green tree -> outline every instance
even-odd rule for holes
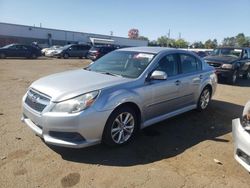
[[[159,46],[166,47],[169,45],[169,41],[170,41],[168,37],[166,36],[162,36],[157,39],[157,43]]]
[[[175,40],[174,43],[174,47],[179,48],[187,48],[188,46],[188,42],[183,39],[177,39],[179,40]]]
[[[199,42],[195,42],[191,45],[193,49],[194,48],[204,48],[205,47],[203,43],[200,41]]]
[[[212,40],[210,39],[206,41],[204,45],[205,48],[209,49],[213,49],[217,47],[218,45],[218,43],[216,39]]]
[[[241,47],[245,47],[249,46],[250,42],[245,36],[244,33],[240,33],[235,37],[237,45],[237,46]]]
[[[148,41],[150,40],[146,37],[144,36],[140,36],[136,39],[142,40],[146,40]]]
[[[225,46],[236,46],[236,41],[235,37],[227,37],[223,39],[222,45]]]

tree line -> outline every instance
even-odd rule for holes
[[[161,36],[155,40],[150,41],[147,37],[143,36],[139,36],[139,32],[137,32],[137,37],[134,37],[135,40],[135,38],[143,40],[148,40],[149,42],[149,46],[160,46],[164,47],[183,48],[189,48],[187,47],[194,48],[199,48],[212,49],[221,46],[240,47],[250,47],[250,37],[247,37],[243,34],[245,33],[240,33],[237,35],[232,37],[228,37],[224,38],[221,44],[218,44],[218,43],[217,39],[209,39],[203,43],[202,41],[199,41],[192,43],[189,42],[184,39],[181,38],[177,39],[169,38],[166,36]]]

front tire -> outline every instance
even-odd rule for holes
[[[7,56],[3,53],[0,53],[0,59],[5,59],[6,57]]]
[[[238,77],[238,71],[236,70],[235,69],[233,73],[228,79],[228,83],[232,85],[236,84]]]
[[[132,108],[124,106],[124,107],[119,108],[112,113],[108,119],[104,129],[102,141],[107,145],[110,146],[120,146],[125,144],[132,140],[134,137],[138,127],[138,119],[135,112]]]
[[[201,93],[199,99],[198,103],[197,104],[197,110],[200,111],[204,111],[208,106],[210,102],[211,98],[211,90],[207,87],[205,87]]]
[[[69,54],[65,53],[63,56],[64,59],[68,59],[69,58]]]
[[[249,70],[245,71],[247,72],[243,74],[243,78],[246,79],[250,79],[250,68],[247,69]]]

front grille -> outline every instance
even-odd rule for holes
[[[219,67],[223,64],[212,62],[208,62],[209,65],[215,67]]]
[[[47,96],[31,89],[31,90],[28,91],[27,96],[25,100],[25,102],[28,106],[36,111],[41,112],[43,111],[45,107],[49,104],[50,100],[51,99]]]

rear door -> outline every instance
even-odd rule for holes
[[[82,56],[82,57],[86,57],[87,54],[90,49],[90,46],[88,45],[82,45],[82,54],[81,52]]]
[[[77,57],[78,47],[75,45],[73,45],[67,49],[66,53],[68,53],[70,57]]]
[[[186,107],[190,105],[196,104],[199,93],[200,86],[202,82],[205,77],[205,75],[202,70],[202,64],[201,60],[190,54],[181,53],[180,55],[179,53],[179,59],[180,65],[181,75],[178,80],[179,81],[180,91],[180,99],[179,101],[181,105],[180,107]]]

